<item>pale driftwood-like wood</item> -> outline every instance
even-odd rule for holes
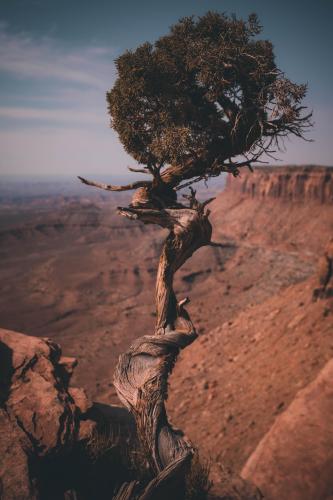
[[[78,179],[84,184],[94,187],[109,191],[123,191],[132,190],[151,185],[151,181],[138,181],[122,186],[114,185],[103,183],[98,182],[86,179],[78,175]]]
[[[172,496],[172,500],[177,500],[182,497],[179,490],[179,478],[184,477],[191,458],[191,454],[187,454],[186,457],[180,457],[167,466],[159,473],[144,487],[140,483],[139,481],[133,481],[129,483],[124,483],[113,498],[113,500],[170,500],[171,498],[170,494],[172,490],[176,492],[176,496]]]
[[[180,349],[185,347],[195,340],[197,334],[188,314],[184,308],[186,301],[177,302],[173,287],[173,275],[193,253],[197,249],[210,243],[211,233],[211,226],[208,219],[209,212],[205,212],[204,206],[198,203],[193,195],[190,201],[191,207],[164,210],[148,209],[120,208],[118,212],[132,219],[139,219],[146,223],[155,223],[170,230],[163,248],[158,268],[156,288],[156,308],[157,316],[154,335],[148,335],[141,337],[134,342],[127,353],[121,354],[114,378],[114,384],[121,400],[134,415],[137,425],[138,436],[146,451],[147,458],[154,473],[158,474],[176,461],[187,461],[192,452],[192,445],[178,432],[174,431],[168,422],[164,404],[167,394],[167,380]]]
[[[146,487],[137,480],[123,485],[114,498],[118,500],[134,499],[147,500],[154,499],[183,498],[186,472],[189,466],[193,453],[192,444],[186,439],[181,431],[174,430],[168,421],[165,406],[168,378],[180,350],[192,343],[198,335],[184,306],[188,302],[187,298],[177,301],[173,286],[174,273],[201,247],[210,244],[212,229],[209,219],[209,211],[205,207],[212,199],[201,204],[197,200],[193,189],[184,198],[188,200],[188,207],[178,203],[175,190],[156,178],[150,185],[135,183],[129,186],[118,187],[79,179],[86,184],[108,190],[122,190],[140,187],[134,194],[131,204],[127,207],[119,207],[118,212],[129,219],[141,221],[146,224],[156,224],[169,230],[159,261],[156,285],[156,322],[153,334],[140,337],[131,345],[127,352],[121,355],[114,376],[114,385],[120,399],[133,415],[136,423],[138,437],[153,478]]]
[[[120,399],[134,416],[140,441],[155,477],[140,498],[145,499],[162,497],[162,493],[171,495],[173,491],[180,493],[184,485],[185,473],[193,453],[192,445],[180,432],[173,429],[168,421],[164,403],[167,397],[167,380],[180,350],[194,341],[197,335],[191,320],[184,307],[188,299],[177,302],[173,286],[174,274],[194,252],[202,246],[210,244],[212,229],[208,219],[209,211],[205,211],[205,206],[210,200],[203,204],[198,203],[195,197],[195,193],[192,189],[188,198],[190,207],[158,209],[138,208],[128,207],[119,209],[119,213],[131,219],[137,219],[147,223],[157,224],[169,230],[159,262],[156,285],[156,322],[154,335],[146,335],[136,340],[125,354],[121,355],[114,377],[114,384]],[[136,497],[131,489],[130,496]]]

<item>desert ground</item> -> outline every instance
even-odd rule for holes
[[[177,276],[175,289],[179,298],[190,297],[189,311],[200,337],[181,354],[169,382],[168,411],[173,424],[183,429],[204,456],[221,465],[239,472],[279,416],[287,409],[298,393],[312,382],[333,356],[333,305],[330,296],[315,301],[312,294],[319,284],[318,266],[333,235],[333,174],[329,168],[321,167],[258,168],[254,174],[244,172],[238,179],[228,179],[225,190],[222,185],[199,189],[200,196],[217,195],[211,206],[214,245],[200,249],[183,267]],[[128,195],[102,192],[82,186],[75,194],[54,191],[43,196],[34,191],[17,196],[2,188],[0,195],[0,240],[1,270],[0,327],[39,337],[48,337],[61,345],[64,354],[77,358],[79,362],[72,381],[73,385],[84,387],[93,400],[106,403],[118,403],[111,377],[119,354],[127,349],[133,339],[151,332],[154,324],[154,290],[158,258],[167,231],[121,218],[116,207],[128,204]]]

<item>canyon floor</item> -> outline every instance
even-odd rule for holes
[[[182,353],[170,379],[168,410],[173,424],[183,429],[207,458],[239,471],[276,419],[290,404],[299,390],[307,386],[333,356],[333,307],[331,297],[313,302],[313,291],[318,285],[318,262],[333,234],[332,174],[325,168],[286,170],[259,170],[253,175],[245,173],[228,184],[211,205],[214,245],[200,249],[177,275],[175,288],[179,299],[189,295],[191,302],[188,308],[200,338]],[[116,214],[116,206],[128,203],[128,196],[102,193],[83,187],[81,193],[74,195],[51,194],[46,197],[34,196],[27,198],[1,197],[0,234],[1,278],[0,327],[40,337],[50,337],[62,346],[64,354],[77,357],[79,364],[72,384],[84,387],[95,401],[117,403],[117,397],[112,382],[112,375],[119,353],[124,352],[134,338],[151,332],[154,321],[154,287],[158,258],[167,231],[123,219]]]

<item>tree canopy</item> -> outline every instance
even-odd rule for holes
[[[156,317],[154,335],[145,335],[135,340],[126,353],[120,356],[114,378],[114,385],[121,400],[134,417],[137,437],[149,466],[150,482],[134,480],[121,486],[116,498],[185,498],[186,475],[193,456],[193,447],[181,432],[174,430],[168,420],[165,405],[167,397],[168,378],[180,350],[191,344],[198,336],[189,313],[185,308],[188,298],[178,300],[173,287],[174,275],[199,248],[211,244],[212,228],[206,207],[214,198],[199,202],[192,186],[189,194],[183,196],[187,201],[186,206],[177,200],[177,190],[196,181],[228,171],[236,175],[239,168],[258,160],[264,152],[269,153],[290,133],[303,138],[303,132],[310,124],[310,115],[305,114],[301,102],[306,92],[306,86],[292,83],[276,66],[271,42],[256,39],[262,29],[254,14],[246,22],[223,14],[209,12],[199,19],[185,18],[172,27],[170,33],[152,44],[146,43],[132,51],[128,51],[117,59],[118,78],[107,98],[113,126],[128,153],[145,166],[135,171],[152,174],[152,179],[139,181],[125,186],[117,186],[81,179],[86,184],[111,191],[136,190],[128,207],[118,207],[118,213],[128,218],[169,229],[158,264],[155,293]],[[252,498],[261,498],[261,494],[254,490]]]
[[[301,102],[306,93],[306,85],[292,83],[276,65],[272,43],[258,38],[262,28],[255,14],[250,15],[247,21],[212,11],[199,18],[185,17],[172,27],[169,34],[158,39],[154,44],[144,43],[135,50],[126,52],[116,60],[118,77],[112,90],[107,93],[108,108],[111,115],[111,125],[117,132],[127,152],[157,178],[174,188],[185,179],[201,178],[219,175],[222,171],[230,171],[236,175],[239,167],[257,161],[264,152],[270,154],[281,147],[281,142],[288,134],[303,137],[305,129],[311,125],[310,116]]]

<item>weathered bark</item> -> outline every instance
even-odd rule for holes
[[[142,185],[135,192],[129,207],[119,207],[118,212],[129,219],[141,221],[145,224],[156,224],[169,230],[159,261],[156,285],[156,323],[153,335],[145,335],[135,340],[126,353],[120,356],[114,375],[114,385],[120,399],[135,419],[136,435],[144,455],[141,460],[147,464],[150,472],[142,477],[123,484],[112,498],[116,500],[183,500],[186,494],[185,487],[186,476],[190,466],[194,451],[193,446],[181,431],[173,429],[168,420],[165,407],[168,379],[180,350],[192,343],[198,337],[194,326],[184,306],[188,302],[188,298],[177,301],[173,286],[174,274],[199,247],[211,244],[212,227],[209,221],[209,210],[204,209],[214,198],[209,199],[202,203],[197,202],[194,191],[190,186],[190,194],[182,196],[189,201],[189,206],[184,206],[177,201],[176,185],[183,179],[189,178],[180,171],[177,182],[172,182],[174,170],[169,180],[166,173],[156,174],[150,184]],[[256,500],[263,498],[257,489],[253,488],[254,493],[250,495],[244,486],[235,488],[229,477],[227,482],[223,481],[223,492],[227,491],[225,486],[230,486],[225,498]],[[121,187],[102,184],[80,178],[86,184],[108,190],[126,190],[138,187],[138,183]],[[235,174],[234,166],[224,166]],[[249,165],[248,161],[239,166]]]
[[[165,242],[159,262],[156,287],[156,322],[154,335],[146,335],[136,340],[125,354],[121,355],[115,372],[114,383],[119,397],[135,418],[139,438],[152,472],[155,477],[140,496],[135,495],[135,484],[124,486],[117,499],[133,498],[147,499],[152,498],[162,498],[162,489],[164,494],[181,491],[184,484],[185,473],[193,453],[192,445],[179,431],[175,431],[168,422],[164,402],[167,397],[167,380],[180,350],[194,341],[197,335],[191,320],[184,306],[188,299],[177,302],[173,287],[173,275],[197,249],[210,243],[212,229],[208,219],[209,211],[205,212],[204,205],[197,202],[193,191],[190,197],[190,207],[171,209],[120,208],[119,212],[127,217],[140,220],[146,223],[155,223],[170,230]]]

